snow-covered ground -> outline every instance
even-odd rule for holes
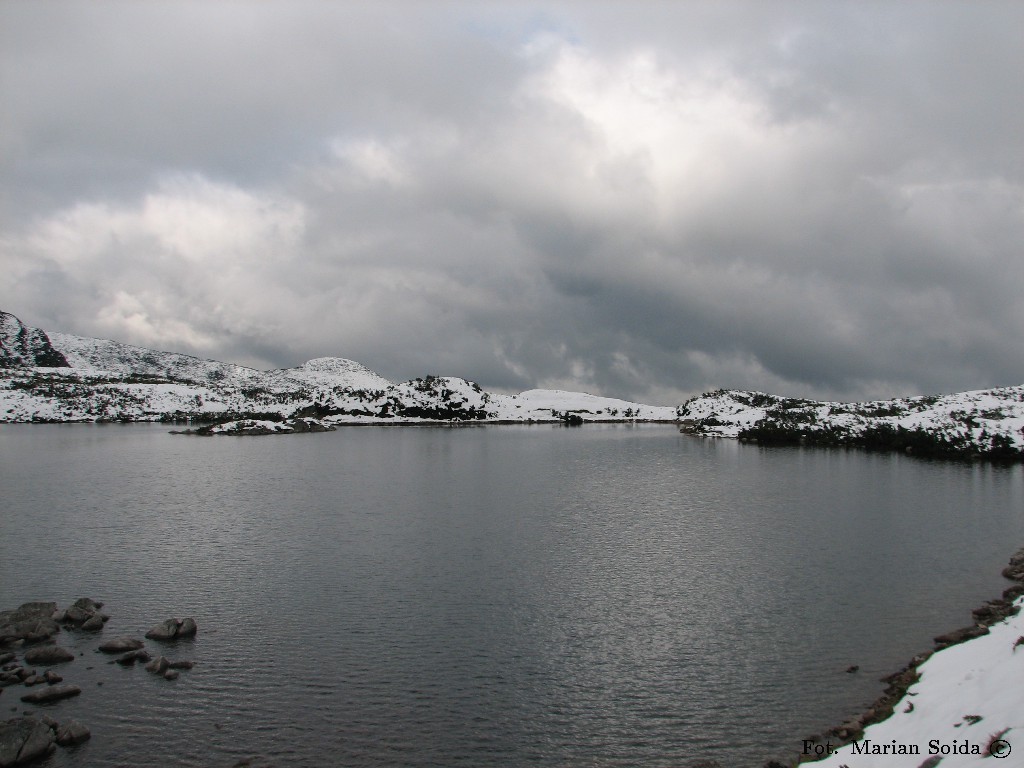
[[[918,668],[920,680],[909,688],[889,719],[866,728],[861,740],[837,749],[833,755],[812,764],[817,768],[916,768],[939,765],[943,768],[1007,768],[1024,766],[1024,610],[991,627],[988,634],[936,652]],[[1024,606],[1024,598],[1018,598],[1016,606]],[[813,754],[815,746],[808,744],[806,749]]]
[[[999,445],[1018,451],[1024,450],[1024,385],[950,394],[857,403],[823,402],[780,397],[760,392],[722,390],[690,399],[679,407],[679,416],[690,430],[707,437],[743,437],[746,432],[767,424],[800,441],[856,445],[858,440],[874,431],[887,429],[926,433],[968,453],[973,450],[986,454]]]

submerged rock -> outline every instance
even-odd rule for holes
[[[140,648],[136,650],[131,651],[116,659],[116,663],[117,663],[123,666],[129,666],[133,665],[137,662],[147,662],[151,660],[151,655],[145,650]]]
[[[143,641],[137,639],[124,636],[113,639],[105,642],[99,646],[99,650],[104,653],[113,654],[122,653],[139,649],[144,647]]]
[[[21,701],[28,703],[46,703],[79,695],[82,691],[78,686],[70,685],[52,685],[36,690],[21,697]]]

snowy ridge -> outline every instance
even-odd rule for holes
[[[81,373],[96,376],[106,375],[124,377],[132,376],[136,377],[147,376],[197,384],[218,383],[246,384],[258,380],[263,374],[255,369],[203,359],[178,353],[163,352],[125,344],[110,340],[88,338],[61,333],[51,333],[50,338],[55,347],[61,351],[72,368]]]
[[[283,383],[297,383],[303,385],[311,385],[370,390],[383,390],[391,386],[391,382],[355,361],[334,357],[325,357],[308,361],[298,368],[277,370],[268,372],[264,375],[270,379],[277,377]]]
[[[169,352],[162,352],[110,341],[26,328],[15,316],[0,312],[0,422],[51,421],[163,421],[316,418],[328,424],[446,422],[582,422],[679,421],[683,432],[709,437],[732,437],[770,445],[849,446],[882,450],[900,450],[925,456],[1024,459],[1024,386],[862,403],[817,402],[746,391],[722,390],[692,398],[678,407],[649,405],[576,392],[533,389],[514,395],[490,393],[462,378],[429,376],[395,384],[351,359],[328,357],[311,360],[296,368],[265,371]]]
[[[805,444],[827,446],[848,446],[882,450],[900,450],[925,456],[954,457],[986,456],[991,458],[1020,459],[1024,446],[1024,385],[936,396],[914,397],[859,403],[822,402],[779,397],[759,392],[722,390],[693,398],[678,407],[684,430],[704,436],[747,439],[765,445]]]
[[[585,393],[550,390],[535,389],[525,391],[517,395],[491,395],[500,418],[507,420],[538,419],[544,414],[555,412],[576,414],[587,421],[626,421],[630,420],[653,421],[675,421],[677,414],[675,407],[646,405],[618,399],[601,397]]]
[[[255,420],[279,423],[290,419],[315,418],[327,425],[349,423],[488,422],[559,422],[572,420],[591,421],[675,420],[675,410],[580,393],[534,390],[517,395],[491,394],[462,378],[430,376],[396,384],[354,361],[335,357],[315,358],[296,368],[264,371],[177,353],[157,351],[113,341],[28,329],[15,317],[6,313],[0,316],[0,337],[7,361],[0,376],[0,422],[161,421],[224,421]],[[52,345],[52,357],[26,356],[23,339],[37,339],[37,351]],[[49,363],[51,358],[63,365],[61,369]]]

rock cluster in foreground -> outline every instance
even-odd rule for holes
[[[11,610],[0,612],[0,693],[17,686],[28,690],[20,696],[21,703],[49,706],[82,693],[81,687],[63,681],[76,655],[54,642],[62,628],[87,633],[101,630],[110,617],[101,611],[103,603],[81,597],[65,610],[59,610],[54,602],[30,602]],[[23,765],[52,754],[57,746],[70,747],[92,738],[88,727],[73,719],[62,723],[46,714],[38,716],[26,714],[0,723],[0,768]],[[188,660],[171,660],[161,655],[154,659],[141,639],[125,636],[106,640],[97,647],[97,651],[118,657],[111,662],[129,667],[137,662],[146,663],[146,670],[166,680],[176,680],[181,671],[193,668],[193,662]],[[172,644],[179,639],[193,637],[199,632],[195,618],[171,618],[158,623],[145,636],[165,644]],[[52,668],[40,672],[36,667],[59,667],[60,672]]]

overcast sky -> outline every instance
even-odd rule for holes
[[[0,307],[31,325],[267,368],[292,366],[319,355],[349,357],[396,381],[429,374],[464,376],[492,389],[565,388],[667,405],[718,386],[797,396],[858,399],[1024,384],[1024,2],[464,2],[136,2],[0,0]]]

